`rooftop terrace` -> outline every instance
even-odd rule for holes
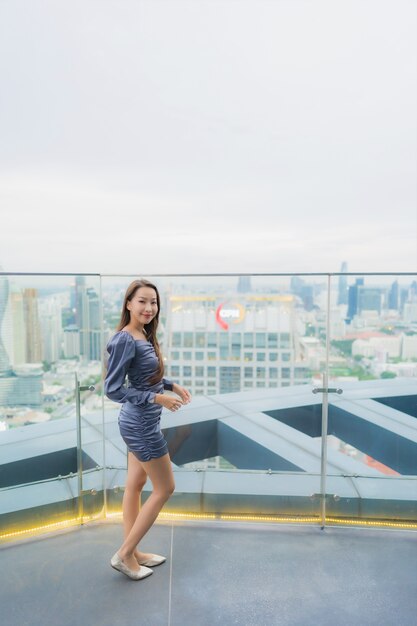
[[[154,569],[153,575],[142,581],[132,581],[110,568],[109,561],[121,539],[121,527],[114,523],[89,524],[78,529],[17,544],[4,545],[0,550],[0,600],[2,623],[12,626],[115,626],[211,626],[215,625],[230,626],[350,626],[355,623],[364,626],[410,626],[415,623],[417,611],[417,536],[415,532],[349,528],[321,528],[309,526],[223,522],[158,522],[143,540],[142,549],[167,555],[167,562]]]

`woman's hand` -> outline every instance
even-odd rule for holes
[[[155,397],[154,402],[166,408],[171,411],[177,411],[182,405],[187,404],[191,401],[191,395],[188,390],[175,383],[174,382],[172,391],[176,394],[177,397],[171,395],[165,394],[156,394]]]
[[[178,397],[173,396],[165,394],[156,394],[155,397],[154,402],[164,407],[173,412],[177,411],[183,404],[183,401]]]
[[[183,387],[175,383],[173,385],[173,392],[177,394],[181,399],[183,404],[188,404],[191,400],[191,395],[189,391]]]

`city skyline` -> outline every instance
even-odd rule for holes
[[[119,314],[124,291],[118,284],[109,280],[101,286],[89,282],[88,277],[75,276],[68,287],[55,292],[51,286],[44,290],[16,284],[13,277],[1,276],[0,280],[2,288],[1,311],[2,335],[12,348],[14,365],[39,362],[43,360],[39,355],[48,353],[56,356],[44,360],[54,361],[60,358],[59,342],[55,340],[45,348],[40,346],[42,334],[50,343],[56,333],[64,333],[60,341],[62,350],[65,331],[72,342],[77,332],[77,340],[67,357],[78,356],[100,361],[101,306],[104,307],[104,332],[110,332]],[[220,289],[217,283],[207,286],[201,283],[176,286],[169,283],[160,286],[162,302],[161,322],[171,315],[170,308],[177,302],[172,312],[180,311],[186,302],[202,303],[211,312],[204,325],[212,332],[214,323],[217,331],[228,330],[231,323],[242,316],[243,320],[254,303],[268,300],[285,303],[289,297],[298,310],[307,314],[326,310],[327,304],[327,282],[308,281],[298,276],[287,277],[287,284],[274,289],[267,289],[262,285],[256,284],[256,277],[228,277],[228,281]],[[415,323],[417,303],[417,277],[407,276],[408,282],[401,285],[395,276],[380,287],[369,285],[365,279],[342,275],[333,284],[330,301],[332,316],[344,321],[345,329],[339,329],[336,336],[346,334],[349,327],[354,329],[356,316],[373,312],[377,319],[396,320],[392,313],[397,312],[397,322],[401,322],[402,316],[407,324]],[[4,370],[7,370],[8,356],[3,347]],[[272,323],[270,332],[275,331]]]

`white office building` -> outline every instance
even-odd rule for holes
[[[311,382],[311,373],[303,360],[304,356],[300,346],[300,337],[304,335],[304,323],[296,316],[295,299],[293,295],[265,295],[255,294],[236,294],[228,299],[213,295],[171,296],[168,302],[164,351],[167,361],[166,376],[190,389],[193,394],[229,393],[247,389],[280,387]]]

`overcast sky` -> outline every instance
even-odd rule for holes
[[[388,272],[417,271],[417,5],[415,0],[111,0],[0,0],[0,265],[9,272],[90,272],[139,274],[203,272],[337,272],[345,259],[351,272]]]

